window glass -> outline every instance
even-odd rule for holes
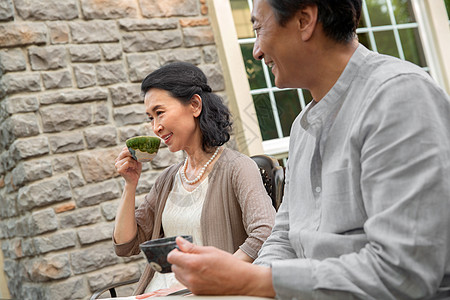
[[[297,90],[287,90],[285,91],[281,91],[274,93],[275,98],[278,112],[278,115],[280,119],[283,135],[285,137],[290,135],[290,129],[292,124],[296,117],[301,111],[301,107],[299,99]]]
[[[371,25],[374,26],[380,26],[387,25],[391,24],[391,23],[388,11],[388,6],[386,2],[386,0],[366,0],[367,7],[369,12],[369,16],[371,21]]]
[[[446,6],[447,14],[450,22],[450,0],[444,0]]]
[[[410,23],[416,22],[413,10],[412,4],[410,0],[392,0],[392,5],[394,14],[396,21],[397,24],[401,24]]]
[[[264,88],[266,87],[266,83],[262,67],[262,62],[254,59],[252,54],[253,52],[253,43],[248,44],[241,44],[241,50],[243,57],[246,70],[248,79],[250,85],[250,89],[252,90]]]
[[[230,0],[230,3],[237,34],[239,39],[246,38],[250,38],[254,37],[254,33],[250,19],[250,11],[247,0]]]
[[[425,67],[427,66],[423,49],[421,46],[422,45],[418,29],[416,28],[412,28],[408,29],[403,29],[399,30],[399,33],[402,44],[402,48],[403,48],[405,59],[421,67]]]
[[[382,31],[378,32],[374,32],[375,42],[376,40],[377,48],[378,52],[389,55],[397,57],[399,57],[399,53],[397,48],[395,39],[394,34],[392,31]]]
[[[269,96],[266,92],[265,94],[261,94],[253,95],[253,99],[260,128],[263,140],[267,140],[274,139],[278,138],[274,116]]]

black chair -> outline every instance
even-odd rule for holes
[[[278,161],[274,158],[270,156],[266,155],[256,155],[251,157],[256,163],[259,167],[263,182],[267,192],[272,199],[272,203],[277,211],[282,200],[284,189],[284,171],[283,167],[279,165]]]
[[[255,155],[250,158],[255,161],[259,168],[263,183],[268,194],[272,198],[272,203],[276,210],[278,210],[278,208],[281,203],[282,198],[284,189],[284,171],[283,167],[279,165],[278,161],[274,158],[270,156],[266,155]],[[117,297],[116,288],[126,285],[135,283],[139,281],[139,279],[132,279],[132,280],[116,283],[106,286],[98,290],[91,296],[90,300],[96,300],[100,295],[109,290],[112,299],[113,298]]]

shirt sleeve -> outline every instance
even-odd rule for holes
[[[289,259],[289,249],[286,242],[286,217],[278,217],[274,231],[280,235],[269,238],[256,263],[270,261],[274,287],[278,298],[319,299],[425,299],[435,294],[445,274],[450,274],[449,256],[450,250],[450,111],[449,99],[441,90],[417,75],[409,74],[406,76],[399,76],[384,83],[361,113],[359,124],[354,125],[358,133],[354,139],[360,145],[361,189],[367,217],[364,227],[368,242],[363,249],[337,257],[320,260],[300,258]],[[281,260],[269,253],[278,249],[287,251]]]
[[[255,162],[249,158],[242,156],[235,161],[233,169],[232,182],[240,206],[242,211],[242,218],[243,224],[248,236],[244,242],[239,248],[254,260],[263,243],[270,234],[273,226],[275,215],[275,209],[272,204],[272,202],[265,189],[257,166]]]

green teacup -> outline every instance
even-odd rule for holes
[[[152,136],[137,136],[126,140],[126,145],[133,158],[140,162],[148,162],[152,160],[156,155],[159,149],[161,141],[160,138]]]

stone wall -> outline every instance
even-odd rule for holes
[[[205,0],[0,0],[0,7],[0,230],[0,243],[5,258],[4,267],[11,296],[16,299],[87,299],[93,291],[106,284],[139,277],[145,263],[141,256],[133,258],[118,258],[112,250],[111,236],[116,209],[124,182],[114,169],[114,160],[128,137],[152,133],[147,123],[139,88],[140,82],[147,74],[165,63],[180,60],[197,64],[207,75],[214,91],[224,91],[224,84]],[[164,147],[153,162],[146,164],[138,187],[138,203],[149,190],[162,169],[182,158],[180,153],[172,154]],[[132,292],[129,286],[122,293]]]

